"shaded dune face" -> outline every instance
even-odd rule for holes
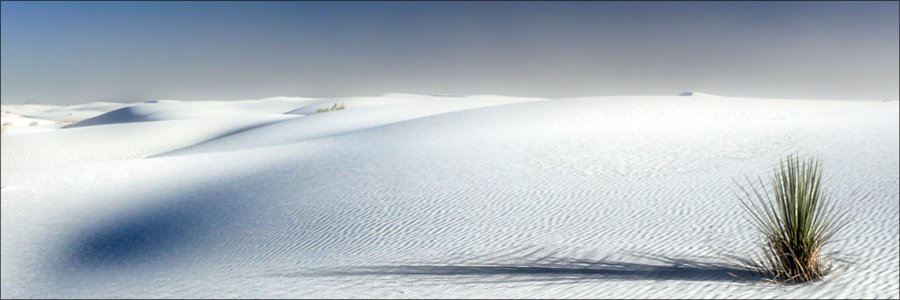
[[[188,249],[192,241],[196,241],[215,224],[211,218],[229,218],[228,214],[213,202],[222,199],[173,199],[170,205],[145,209],[118,217],[86,232],[71,245],[74,250],[69,260],[72,265],[78,268],[87,268],[122,267],[152,263]]]
[[[139,108],[133,107],[123,107],[73,124],[64,126],[64,128],[75,128],[88,126],[112,124],[122,123],[139,122],[151,120]]]
[[[184,184],[162,185],[158,191],[136,196],[139,199],[127,199],[130,203],[104,213],[96,220],[85,220],[90,225],[85,227],[65,243],[60,271],[62,278],[76,278],[81,275],[95,275],[118,270],[162,269],[199,260],[204,260],[204,256],[216,256],[221,254],[223,243],[247,243],[255,237],[243,233],[247,223],[256,223],[261,220],[251,220],[257,213],[276,203],[272,203],[273,197],[261,196],[254,188],[273,182],[266,176],[255,176],[251,173],[236,173],[232,171],[202,176],[195,186],[183,188]],[[256,165],[258,173],[267,170],[276,174],[278,168],[267,168],[263,165]],[[300,219],[304,218],[303,214],[291,215]]]

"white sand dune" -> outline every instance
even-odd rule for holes
[[[722,298],[900,298],[900,154],[900,105],[896,102],[827,101],[735,98],[694,93],[690,96],[644,96],[547,99],[506,97],[390,94],[384,96],[331,99],[277,98],[254,101],[158,101],[154,103],[96,104],[61,107],[3,106],[4,120],[26,116],[52,118],[78,114],[82,121],[67,126],[47,126],[40,130],[12,130],[2,135],[2,259],[2,298],[37,297],[286,297],[293,298],[344,297],[617,298],[627,297]],[[737,189],[732,179],[769,174],[780,157],[793,153],[822,157],[828,186],[853,220],[831,248],[842,252],[835,272],[821,282],[785,287],[767,283],[732,264],[734,257],[748,257],[758,241],[732,193]],[[316,110],[344,102],[346,109],[316,114]],[[865,191],[866,198],[849,198],[853,190]]]

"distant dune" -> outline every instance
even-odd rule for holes
[[[741,98],[686,92],[678,96],[634,96],[551,99],[480,95],[421,95],[403,94],[325,99],[283,97],[241,101],[154,101],[139,103],[95,103],[69,106],[3,105],[2,166],[2,255],[0,291],[2,298],[160,298],[283,298],[437,298],[551,298],[574,297],[601,298],[900,298],[900,157],[900,108],[897,101],[829,101]],[[821,156],[828,186],[853,221],[830,247],[842,253],[836,271],[822,282],[785,287],[767,283],[732,263],[749,256],[759,240],[740,210],[732,179],[769,175],[779,158],[792,153]],[[862,200],[848,197],[855,188],[867,193]],[[325,111],[339,102],[344,109]]]

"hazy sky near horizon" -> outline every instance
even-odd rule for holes
[[[3,2],[0,6],[0,62],[3,103],[78,103],[94,101],[141,101],[151,99],[247,99],[274,96],[300,96],[319,97],[377,95],[388,93],[494,94],[547,97],[637,94],[674,94],[689,90],[732,96],[879,100],[898,97],[900,54],[898,2],[495,2],[413,2],[354,2],[334,3],[300,2]]]

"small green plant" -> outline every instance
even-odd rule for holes
[[[56,124],[71,124],[76,123],[80,120],[73,118],[64,118],[66,119],[58,120],[57,119]]]
[[[822,163],[817,159],[801,160],[798,156],[792,155],[780,161],[779,166],[771,180],[772,195],[766,192],[766,187],[759,178],[758,185],[748,178],[749,187],[739,186],[742,192],[738,197],[743,208],[748,212],[751,222],[764,237],[761,254],[752,262],[751,267],[775,281],[782,283],[795,283],[804,282],[820,278],[830,272],[830,266],[823,261],[823,247],[829,243],[835,233],[846,224],[846,211],[841,211],[835,208],[829,194],[822,190]]]
[[[334,103],[331,107],[324,107],[320,108],[315,112],[318,113],[327,112],[345,109],[345,105],[341,102],[336,102],[338,103]]]

